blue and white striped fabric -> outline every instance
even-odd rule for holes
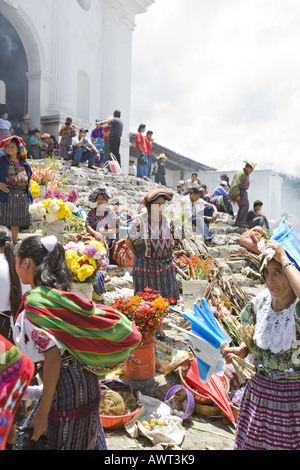
[[[209,382],[213,374],[216,374],[222,376],[224,371],[225,363],[219,348],[225,346],[231,342],[231,338],[227,334],[222,328],[215,318],[213,313],[210,308],[208,303],[204,297],[201,301],[201,309],[198,304],[194,304],[194,312],[186,309],[183,315],[190,323],[192,333],[198,337],[188,335],[189,340],[192,344],[193,350],[197,360],[200,382],[205,383]]]
[[[300,244],[294,227],[289,227],[285,221],[284,217],[277,228],[272,231],[271,240],[275,240],[282,245],[287,255],[291,261],[295,263],[296,267],[300,270]]]

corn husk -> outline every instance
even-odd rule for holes
[[[244,328],[241,324],[238,329],[243,342],[245,343],[250,353],[252,353],[253,347],[253,337],[255,330],[255,325],[248,325],[245,327]]]
[[[238,379],[241,384],[244,384],[246,380],[249,380],[255,373],[255,367],[247,361],[244,360],[237,356],[233,356],[232,363],[237,375]]]

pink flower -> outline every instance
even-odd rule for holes
[[[91,258],[93,258],[97,251],[98,251],[96,246],[94,245],[86,245],[84,250],[84,254],[90,257]]]
[[[68,201],[74,203],[76,202],[79,197],[79,194],[76,189],[72,188],[73,189],[69,189],[68,194]]]

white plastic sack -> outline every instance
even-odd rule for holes
[[[133,420],[125,425],[125,429],[131,437],[136,439],[140,436],[143,436],[150,440],[153,445],[161,444],[166,446],[170,444],[180,446],[183,441],[185,434],[185,430],[182,424],[181,418],[171,415],[172,411],[169,406],[157,399],[143,395],[139,391],[137,395],[138,400],[142,405],[140,412],[135,416]],[[144,420],[149,421],[150,418],[163,419],[168,425],[151,431],[147,430],[142,424]]]

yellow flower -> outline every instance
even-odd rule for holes
[[[135,296],[131,298],[133,305],[136,306],[140,305],[141,301],[141,298],[139,296]]]
[[[78,270],[77,274],[79,281],[83,282],[94,273],[94,268],[91,266],[87,265],[84,265]]]
[[[46,210],[47,210],[52,201],[52,199],[48,199],[43,201],[42,202],[42,203]]]
[[[97,264],[95,260],[94,259],[89,257],[86,255],[85,255],[80,258],[82,262],[83,261],[88,261],[93,267],[95,269],[97,268]]]
[[[70,264],[70,266],[69,266],[71,270],[74,274],[78,274],[78,272],[79,272],[81,268],[79,263],[73,260]]]
[[[33,180],[31,180],[30,186],[30,190],[33,197],[34,198],[38,198],[39,196],[39,186],[37,182]]]

